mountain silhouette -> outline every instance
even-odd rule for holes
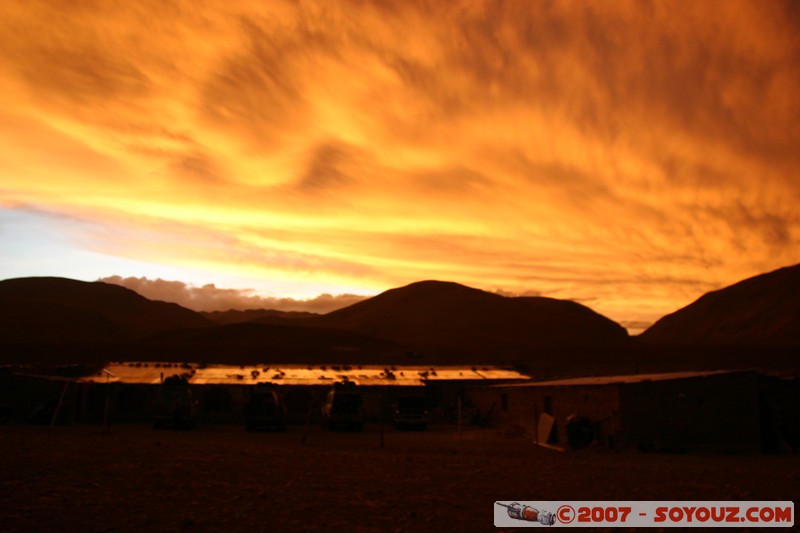
[[[452,348],[471,352],[500,349],[563,346],[585,346],[623,342],[627,339],[627,332],[622,326],[575,302],[538,297],[507,297],[450,282],[434,281],[422,281],[388,291],[345,308],[309,320],[317,325],[360,332],[374,337],[423,348]]]
[[[12,279],[0,281],[0,340],[4,343],[30,343],[53,344],[67,342],[113,342],[126,341],[172,329],[211,326],[213,322],[197,313],[173,303],[148,300],[131,290],[115,285],[98,282],[87,282],[55,277],[33,277]]]
[[[645,369],[668,371],[702,368],[729,368],[733,363],[768,368],[794,368],[796,347],[800,344],[800,265],[755,277],[701,297],[697,302],[663,318],[637,338],[630,339],[622,326],[576,302],[540,297],[507,297],[449,282],[424,281],[397,288],[324,315],[263,310],[201,314],[171,303],[151,301],[126,288],[100,282],[91,283],[56,277],[23,278],[0,281],[0,362],[61,364],[123,360],[167,360],[218,363],[338,363],[525,364],[540,376],[639,371]]]
[[[705,294],[693,303],[662,318],[638,337],[644,341],[654,344],[693,345],[770,346],[800,346],[800,264],[746,279],[728,287]]]
[[[0,342],[16,359],[55,358],[64,361],[82,357],[97,360],[118,357],[143,357],[182,360],[201,358],[208,362],[253,362],[262,357],[272,361],[283,358],[306,361],[392,361],[429,359],[454,364],[480,360],[500,362],[525,355],[571,349],[620,345],[629,339],[623,327],[578,303],[547,298],[507,297],[449,282],[425,281],[398,288],[325,315],[264,311],[200,314],[175,304],[149,300],[128,289],[100,282],[91,283],[61,278],[23,278],[0,281]]]

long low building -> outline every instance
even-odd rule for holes
[[[355,383],[363,392],[365,409],[369,420],[385,419],[393,398],[409,393],[424,394],[431,409],[440,420],[453,419],[458,398],[466,387],[492,383],[527,382],[531,377],[509,368],[481,366],[297,365],[207,365],[166,362],[115,362],[107,365],[95,374],[72,379],[17,375],[9,382],[14,392],[9,394],[10,409],[18,419],[27,419],[30,412],[39,408],[38,418],[47,419],[47,412],[58,406],[64,420],[74,422],[99,422],[105,415],[106,401],[114,421],[147,421],[158,388],[166,379],[176,375],[185,379],[191,390],[200,422],[240,423],[251,391],[257,384],[267,382],[275,384],[283,394],[291,423],[319,419],[321,404],[334,383],[344,381]]]
[[[335,381],[350,381],[359,386],[420,386],[426,383],[453,381],[458,382],[525,381],[531,378],[513,369],[482,366],[461,367],[453,366],[393,366],[371,365],[283,365],[276,366],[256,365],[201,365],[185,363],[153,362],[117,362],[108,365],[95,375],[82,378],[82,382],[154,384],[159,384],[167,377],[177,374],[185,377],[190,384],[203,385],[251,385],[259,382],[270,381],[280,385],[328,386]]]
[[[800,391],[797,380],[780,379],[759,374],[753,371],[719,371],[715,372],[687,372],[593,377],[473,387],[467,390],[466,397],[492,425],[515,426],[528,434],[536,444],[564,449],[596,444],[612,449],[637,448],[643,451],[753,453],[764,451],[788,451],[798,449],[798,422],[800,418]]]

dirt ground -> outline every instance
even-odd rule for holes
[[[437,426],[426,432],[399,432],[387,427],[382,438],[379,426],[368,426],[363,433],[328,433],[317,427],[291,427],[284,433],[249,433],[239,426],[200,426],[190,431],[155,430],[145,425],[115,425],[107,435],[99,426],[41,427],[11,424],[0,427],[0,530],[5,531],[352,531],[493,531],[494,501],[577,500],[796,500],[800,494],[800,455],[720,456],[645,454],[634,450],[616,453],[593,449],[570,452],[536,449],[528,439],[498,430],[467,428],[460,434],[454,426]]]

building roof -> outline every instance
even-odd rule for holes
[[[690,371],[683,372],[640,374],[609,376],[597,376],[565,379],[546,381],[530,381],[523,383],[518,383],[503,385],[492,385],[496,387],[548,387],[571,386],[596,386],[618,384],[628,384],[652,381],[662,381],[704,377],[715,375],[736,373],[736,371],[721,370],[723,371],[690,372]]]
[[[529,380],[530,377],[513,370],[496,367],[413,366],[343,365],[201,365],[184,363],[130,362],[109,363],[99,374],[81,378],[81,382],[148,384],[160,384],[162,380],[175,374],[184,375],[190,384],[252,385],[267,381],[284,385],[329,385],[335,382],[346,380],[360,385],[419,386],[431,381],[462,381]]]

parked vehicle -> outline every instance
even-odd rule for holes
[[[157,429],[163,426],[170,426],[174,428],[183,428],[190,429],[194,427],[195,419],[195,407],[187,380],[174,376],[166,379],[158,390],[153,406],[153,427]]]
[[[326,429],[333,429],[340,428],[356,430],[363,430],[364,420],[363,398],[361,393],[353,382],[342,382],[336,384],[328,394],[322,408],[323,423]]]
[[[429,420],[426,397],[419,395],[412,396],[402,396],[397,398],[394,403],[393,414],[394,414],[393,421],[396,429],[419,429],[423,430],[427,429]]]
[[[280,431],[285,430],[286,409],[282,394],[278,391],[276,385],[269,383],[258,383],[250,393],[250,396],[245,408],[246,427],[247,431],[253,431],[257,429],[276,429]]]

